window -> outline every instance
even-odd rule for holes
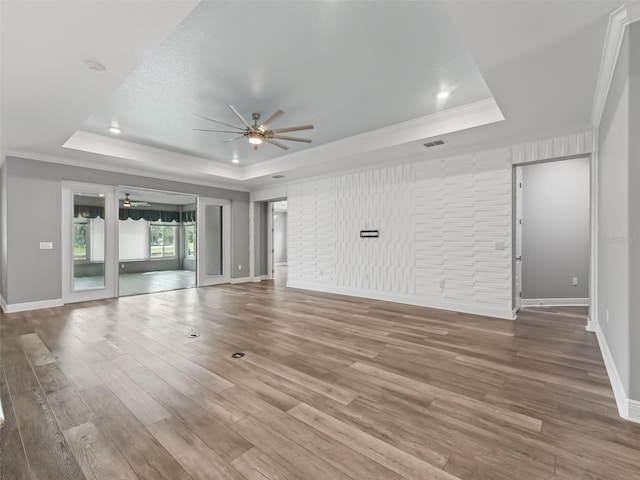
[[[86,220],[78,219],[74,219],[74,234],[73,238],[74,244],[73,243],[74,261],[85,261],[89,260],[89,226],[88,222]]]
[[[150,258],[157,258],[176,257],[176,250],[177,226],[150,225]]]
[[[196,225],[185,225],[184,229],[185,237],[185,255],[188,257],[194,257],[196,254]]]

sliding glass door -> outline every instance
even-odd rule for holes
[[[63,182],[62,217],[63,230],[62,234],[63,274],[63,300],[66,303],[116,297],[115,259],[116,217],[115,188],[101,185],[67,182]]]

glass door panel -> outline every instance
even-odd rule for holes
[[[62,239],[63,269],[63,301],[67,303],[116,297],[116,231],[117,227],[115,187],[73,182],[63,182],[62,191],[62,220],[63,230]]]
[[[83,192],[73,192],[73,205],[74,211],[72,241],[73,253],[73,291],[79,291],[105,287],[105,222],[104,218],[105,202],[104,194],[94,194]]]

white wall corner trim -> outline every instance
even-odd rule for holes
[[[597,322],[595,326],[595,331],[608,376],[610,381],[617,406],[619,414],[624,419],[638,423],[640,423],[640,402],[628,398],[624,389],[623,384],[602,330]]]
[[[230,283],[232,284],[236,284],[250,282],[253,280],[252,277],[241,277],[239,278],[234,278],[230,279]]]
[[[522,299],[522,307],[537,307],[560,306],[589,306],[589,298],[542,298],[540,299]]]
[[[63,306],[64,304],[62,299],[57,299],[38,301],[21,303],[11,304],[7,304],[4,298],[0,297],[0,305],[5,313],[13,313],[33,310]]]
[[[622,6],[616,10],[610,15],[599,73],[597,81],[592,110],[591,121],[595,128],[599,128],[600,123],[616,65],[626,28],[630,24],[640,20],[640,3],[636,2],[629,5]]]
[[[379,300],[424,307],[492,317],[509,320],[514,320],[512,309],[504,310],[488,307],[482,307],[471,305],[458,304],[425,297],[418,295],[414,295],[397,293],[360,288],[343,287],[324,283],[319,283],[289,279],[287,287],[349,296]]]

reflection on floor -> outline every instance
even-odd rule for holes
[[[287,286],[288,268],[285,264],[285,266],[274,266],[274,286],[283,288]]]
[[[195,272],[186,270],[171,270],[169,271],[162,271],[139,273],[124,273],[119,275],[119,296],[126,296],[188,288],[196,287],[196,277]],[[101,276],[92,276],[90,277],[78,277],[74,278],[74,290],[81,290],[104,287],[104,278]]]
[[[192,288],[196,286],[196,277],[195,272],[186,270],[173,270],[171,271],[161,271],[141,273],[124,273],[119,275],[119,297],[126,296],[188,288]]]

